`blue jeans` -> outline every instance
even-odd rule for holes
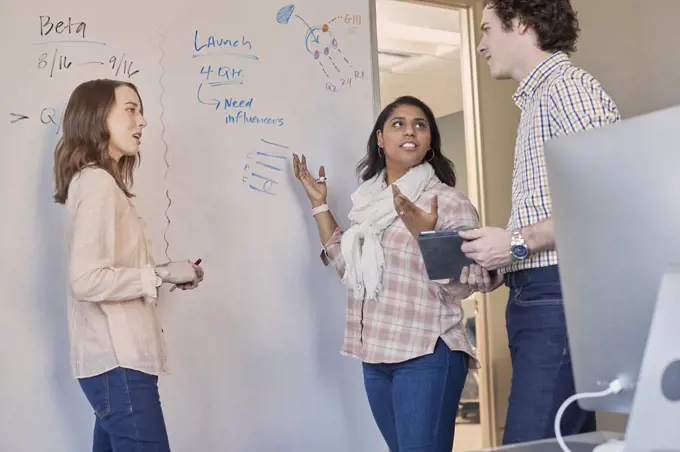
[[[452,452],[456,415],[461,394],[467,377],[469,356],[465,352],[451,351],[443,341],[439,339],[432,354],[423,356],[399,363],[385,364],[363,364],[364,381],[369,404],[376,423],[391,452]]]
[[[137,371],[119,367],[100,375],[79,380],[81,387],[95,413],[95,424],[93,438],[93,452],[169,452],[170,448],[159,396],[156,376],[150,375]]]
[[[554,437],[554,419],[561,404],[575,392],[561,288],[557,266],[513,272],[505,275],[505,282],[510,291],[506,312],[507,331],[513,370],[511,390],[503,440],[503,444],[512,444]],[[562,418],[562,435],[569,435],[596,431],[595,413],[582,410],[577,403],[572,403]]]

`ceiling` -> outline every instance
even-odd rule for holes
[[[398,96],[410,94],[418,97],[430,106],[438,117],[462,110],[460,64],[460,15],[457,10],[396,0],[376,0],[377,39],[378,47],[382,104],[385,105]]]

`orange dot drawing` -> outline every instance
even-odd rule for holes
[[[329,28],[327,24],[324,24],[321,29],[323,33],[324,32],[327,32]]]

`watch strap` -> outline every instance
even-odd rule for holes
[[[513,246],[521,245],[525,245],[525,242],[521,234],[521,230],[520,229],[516,229],[512,231],[511,244]]]
[[[528,247],[522,236],[520,229],[516,229],[512,231],[510,244],[511,254],[513,258],[519,260],[525,260],[528,256]],[[522,249],[518,252],[517,248]]]

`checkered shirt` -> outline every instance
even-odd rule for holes
[[[509,230],[520,229],[550,217],[552,208],[544,158],[543,144],[550,139],[612,124],[621,118],[616,105],[594,77],[585,71],[573,65],[566,54],[558,51],[538,65],[520,84],[512,98],[521,111],[516,141],[512,193],[512,212],[507,226]],[[502,271],[507,272],[558,264],[557,251],[549,250],[532,255],[524,261],[515,261]]]
[[[469,342],[464,325],[461,301],[471,295],[471,289],[455,280],[432,281],[428,278],[418,244],[398,217],[384,232],[381,240],[386,264],[382,279],[383,289],[377,300],[354,298],[352,290],[348,290],[345,333],[342,353],[368,363],[394,363],[401,362],[433,352],[437,339],[441,337],[450,349],[462,351],[470,355],[470,367],[475,368],[479,367],[474,348]],[[438,178],[434,177],[415,204],[426,211],[430,210],[432,197],[436,195],[438,202],[438,218],[436,229],[467,228],[479,227],[478,214],[471,202],[459,191],[442,183]],[[339,246],[344,232],[338,228],[325,246],[321,256],[325,264],[333,266],[340,275],[344,275],[345,263]]]

